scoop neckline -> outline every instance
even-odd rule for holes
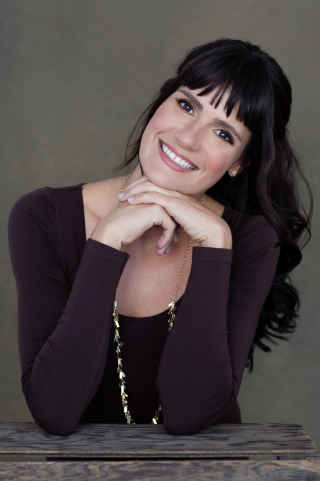
[[[168,308],[164,311],[160,313],[151,316],[143,317],[137,317],[127,316],[119,313],[119,318],[124,320],[125,321],[136,322],[140,322],[155,321],[159,318],[163,317],[167,315],[168,317],[169,305]],[[176,306],[180,308],[180,303],[181,303],[184,296],[184,293],[176,302]]]
[[[162,312],[152,316],[142,317],[134,317],[123,315],[119,313],[119,318],[125,321],[142,322],[156,320],[161,317],[164,317],[167,313],[167,309]],[[85,183],[78,184],[80,196],[81,210],[82,214],[81,217],[82,229],[84,236],[84,247],[87,241],[86,236],[85,224],[84,206],[82,190],[82,186],[87,184]],[[227,209],[231,208],[226,204],[224,210],[221,216],[221,218],[225,220],[226,213]],[[176,305],[180,306],[180,304],[184,296],[184,294],[176,301]]]

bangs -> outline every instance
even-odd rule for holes
[[[210,103],[216,108],[220,103],[226,93],[228,97],[225,105],[227,118],[229,117],[234,108],[238,109],[236,116],[238,120],[243,122],[250,131],[254,133],[264,128],[266,123],[271,116],[273,119],[273,99],[272,90],[268,82],[269,75],[264,66],[257,56],[239,55],[239,53],[231,58],[228,54],[227,58],[220,57],[212,58],[212,55],[206,59],[198,57],[195,62],[191,62],[180,71],[178,77],[181,84],[192,90],[197,89],[203,89],[197,96],[204,96],[211,92],[215,91]]]

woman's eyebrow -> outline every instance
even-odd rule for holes
[[[215,123],[230,130],[241,142],[242,140],[240,136],[233,126],[232,126],[226,122],[220,119],[216,118],[213,119],[214,123]]]
[[[179,92],[183,93],[187,98],[192,101],[197,108],[201,111],[203,110],[203,105],[190,93],[182,89],[179,89]]]
[[[234,127],[229,124],[221,119],[215,118],[213,121],[217,124],[228,129],[241,141],[243,141],[242,140],[239,134]],[[203,110],[203,105],[190,93],[189,92],[182,89],[177,90],[184,95],[189,99],[189,100],[193,102],[196,107],[201,111]]]

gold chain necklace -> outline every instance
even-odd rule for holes
[[[119,383],[121,398],[123,406],[124,413],[128,424],[135,424],[130,414],[127,400],[128,396],[125,390],[125,375],[122,369],[123,368],[121,354],[121,348],[124,344],[120,341],[119,326],[120,328],[119,317],[116,298],[114,302],[113,318],[115,334],[114,332],[114,340],[117,344],[116,352],[118,365],[117,370],[119,377],[120,383]],[[183,262],[181,271],[179,276],[175,293],[172,302],[168,305],[169,309],[168,313],[169,317],[168,324],[169,322],[169,332],[173,325],[175,317],[176,303],[176,298],[180,282],[184,268],[187,256],[191,245],[192,239],[190,239],[187,250]],[[161,404],[152,419],[151,424],[157,424],[159,420],[161,409]],[[133,173],[133,172],[127,176],[127,177],[120,189],[119,194],[121,193],[124,186],[129,178]],[[204,196],[202,196],[201,204],[203,204],[203,200]],[[119,199],[117,205],[119,207]]]

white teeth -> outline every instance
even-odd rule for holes
[[[166,145],[161,142],[161,147],[164,152],[172,161],[178,165],[179,165],[186,169],[190,170],[194,170],[195,168],[190,164],[174,154]]]

